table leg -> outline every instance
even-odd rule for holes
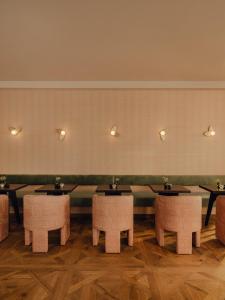
[[[208,204],[207,214],[205,220],[205,226],[206,226],[208,225],[211,214],[212,208],[217,196],[218,195],[215,195],[212,193],[211,192]]]
[[[14,212],[16,220],[16,221],[19,225],[21,222],[19,211],[19,208],[17,199],[16,195],[16,191],[10,191],[9,193],[8,191],[9,197],[9,198],[14,209]]]

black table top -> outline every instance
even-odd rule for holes
[[[205,190],[206,190],[211,193],[219,195],[225,195],[225,189],[221,190],[218,189],[216,185],[215,186],[211,185],[199,185],[199,187]]]
[[[96,188],[96,192],[102,193],[106,193],[116,191],[122,193],[132,193],[132,191],[129,185],[118,185],[116,189],[112,189],[112,186],[109,184],[105,184],[107,185],[98,185],[97,190]]]
[[[165,190],[164,185],[149,185],[153,192],[163,195],[163,194],[168,195],[170,195],[182,193],[190,193],[190,190],[184,187],[185,186],[177,185],[172,185],[171,189],[166,189]]]
[[[16,191],[28,185],[26,184],[9,184],[9,187],[7,188],[3,187],[5,188],[1,188],[0,186],[0,192],[11,192]]]
[[[55,188],[55,185],[53,184],[46,184],[35,190],[35,192],[45,193],[58,192],[66,193],[70,193],[79,185],[75,184],[63,184],[65,185],[61,188]]]

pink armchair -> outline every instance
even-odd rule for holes
[[[225,246],[225,196],[218,196],[216,200],[216,236]]]
[[[25,245],[30,245],[32,242],[32,248],[33,252],[48,252],[48,231],[52,230],[61,229],[61,245],[65,245],[65,244],[69,237],[70,233],[70,199],[68,195],[58,196],[32,195],[25,195],[24,198],[24,217],[25,239]]]
[[[177,233],[177,254],[192,254],[192,233],[196,234],[195,235],[195,243],[196,247],[200,247],[201,218],[202,200],[200,196],[160,196],[156,198],[155,209],[156,207],[156,235],[158,242],[160,246],[164,246],[164,230],[172,231]]]
[[[129,246],[133,246],[133,196],[101,196],[97,194],[93,196],[92,212],[93,222],[93,244],[94,246],[98,245],[100,231],[105,231],[105,251],[108,253],[120,253],[120,231],[128,231],[128,242]]]
[[[9,225],[9,203],[8,196],[6,195],[0,195],[0,241],[4,240],[8,235]]]

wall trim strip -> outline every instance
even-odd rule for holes
[[[225,89],[225,81],[0,81],[0,88],[46,88],[50,88],[54,89],[58,88],[65,89],[127,89]]]

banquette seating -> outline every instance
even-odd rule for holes
[[[81,211],[86,209],[89,212],[91,212],[92,198],[95,193],[96,188],[98,184],[106,184],[112,182],[112,176],[106,175],[60,175],[64,183],[75,183],[80,185],[70,194],[71,200],[71,206],[72,210],[76,208]],[[148,212],[148,208],[152,208],[154,205],[154,200],[158,194],[153,193],[146,185],[151,184],[158,184],[162,182],[162,176],[144,175],[146,176],[138,175],[139,176],[131,175],[118,176],[121,184],[130,184],[134,197],[134,212],[142,213]],[[225,176],[197,176],[199,175],[191,176],[168,176],[170,183],[183,185],[188,187],[192,192],[191,195],[197,195],[202,197],[202,201],[203,207],[207,207],[209,195],[209,193],[200,189],[197,185],[202,184],[215,184],[218,178],[221,182],[225,182]],[[27,194],[34,194],[34,190],[43,184],[54,183],[55,179],[55,175],[7,175],[8,183],[23,183],[28,184],[28,186],[18,191],[17,194],[21,204],[22,205],[23,196]]]

